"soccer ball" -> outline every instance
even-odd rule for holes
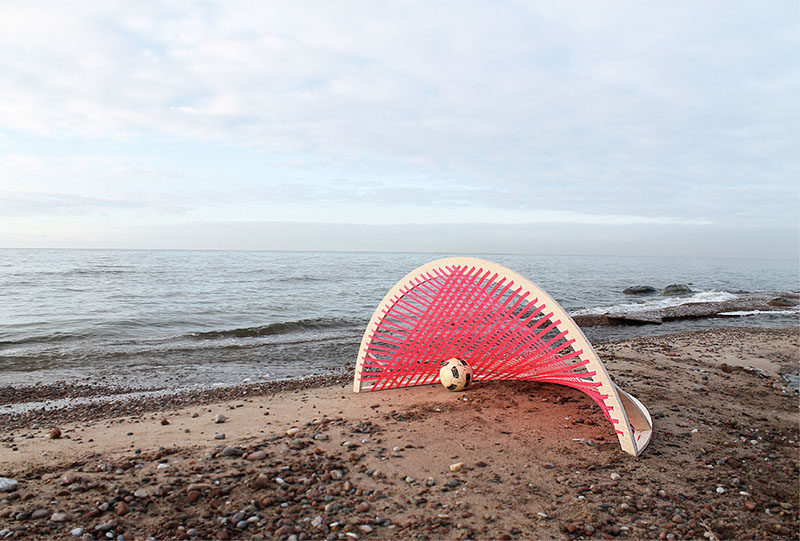
[[[460,359],[452,358],[443,362],[439,372],[440,380],[443,386],[450,391],[456,392],[464,390],[470,383],[473,377],[473,368],[466,362]]]

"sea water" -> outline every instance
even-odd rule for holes
[[[97,250],[44,250],[0,249],[0,386],[60,381],[101,383],[141,388],[172,388],[232,384],[340,372],[353,366],[365,325],[380,300],[399,279],[419,265],[443,256],[468,255],[493,260],[521,274],[540,286],[573,314],[600,313],[612,310],[726,299],[750,293],[777,295],[800,289],[797,261],[696,258],[389,253]],[[591,341],[727,325],[750,326],[787,326],[799,324],[797,309],[778,313],[752,314],[730,319],[712,319],[636,327],[590,327],[584,330]],[[649,285],[660,288],[673,283],[689,284],[693,294],[676,298],[652,297],[632,298],[621,291],[631,285]]]

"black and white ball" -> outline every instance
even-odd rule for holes
[[[442,384],[447,390],[455,392],[464,390],[471,382],[473,378],[473,368],[466,362],[460,359],[452,358],[443,362],[439,372],[440,380]]]

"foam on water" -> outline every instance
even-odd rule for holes
[[[691,297],[677,296],[661,297],[653,299],[649,299],[636,303],[626,303],[576,310],[569,314],[573,316],[584,315],[619,314],[640,312],[656,310],[678,306],[686,304],[701,303],[720,303],[738,298],[738,295],[725,291],[704,291],[693,294]]]

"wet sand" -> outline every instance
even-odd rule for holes
[[[218,389],[177,396],[140,397],[132,401],[1,416],[0,476],[15,480],[17,488],[0,494],[0,537],[112,539],[182,538],[383,539],[647,538],[694,539],[798,538],[799,458],[798,393],[789,385],[800,361],[800,328],[780,330],[726,329],[595,344],[615,383],[641,400],[655,418],[652,444],[636,459],[621,452],[612,428],[593,401],[572,388],[524,382],[479,382],[463,393],[449,393],[438,385],[353,395],[349,377]],[[18,390],[10,400],[61,398],[91,391],[53,387]]]

